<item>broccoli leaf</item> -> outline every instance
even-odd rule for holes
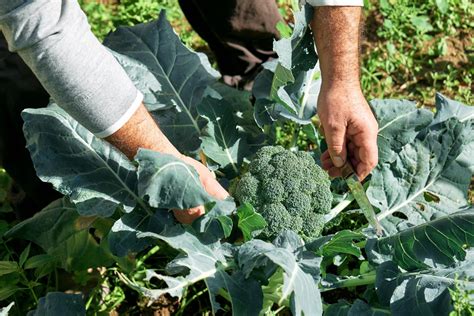
[[[137,179],[135,166],[120,152],[107,142],[96,137],[82,126],[56,105],[52,104],[48,108],[36,109],[27,109],[21,114],[24,121],[24,132],[27,143],[36,171],[41,180],[52,183],[55,189],[68,196],[76,206],[78,211],[82,215],[90,215],[111,216],[120,204],[126,212],[130,212],[141,200],[136,193]]]
[[[413,227],[392,236],[379,239],[371,239],[367,242],[366,251],[372,263],[378,264],[377,271],[376,287],[381,303],[390,307],[393,315],[416,315],[422,312],[433,315],[442,314],[448,314],[451,308],[449,289],[456,281],[460,282],[469,289],[474,289],[474,253],[471,247],[474,245],[474,236],[471,231],[474,224],[474,209],[470,208],[424,224]]]
[[[474,208],[470,208],[440,218],[433,221],[410,228],[392,236],[376,239],[369,239],[366,247],[367,253],[372,262],[379,264],[390,259],[403,269],[410,271],[416,269],[424,269],[430,267],[449,267],[457,261],[463,261],[466,255],[465,248],[474,246],[474,236],[472,233],[472,228],[474,224]]]
[[[420,313],[428,315],[448,315],[452,309],[450,292],[449,294],[449,288],[458,282],[468,289],[474,289],[474,280],[472,272],[474,268],[474,255],[471,249],[463,262],[458,262],[449,268],[432,268],[414,273],[402,271],[396,264],[391,261],[385,262],[378,267],[377,272],[377,282],[376,280],[377,293],[382,303],[390,305],[392,315],[420,315]]]
[[[295,13],[295,23],[293,32],[290,38],[284,38],[279,40],[274,43],[274,50],[278,55],[278,60],[266,63],[265,68],[256,78],[253,93],[257,99],[265,99],[270,101],[265,108],[261,106],[255,108],[259,113],[256,117],[262,118],[262,110],[266,109],[272,119],[285,118],[296,122],[299,124],[309,124],[311,117],[315,115],[316,111],[316,97],[319,92],[320,83],[312,80],[318,70],[316,67],[317,57],[314,47],[314,43],[311,31],[308,25],[312,17],[313,8],[307,5]],[[260,101],[259,104],[265,104]]]
[[[470,170],[474,161],[467,162],[463,165],[456,160],[461,155],[473,156],[472,146],[469,146],[474,131],[472,122],[461,122],[454,118],[430,126],[420,132],[412,142],[407,144],[396,154],[396,159],[392,162],[383,160],[374,170],[367,194],[372,204],[382,211],[378,216],[382,224],[389,234],[405,229],[411,226],[421,224],[443,215],[448,214],[467,205],[467,194],[472,174]]]
[[[108,235],[108,240],[110,249],[113,254],[120,257],[125,256],[130,252],[138,252],[153,244],[153,242],[149,239],[137,237],[139,234],[145,232],[152,232],[159,233],[168,227],[174,225],[174,217],[168,210],[162,209],[156,210],[152,215],[147,213],[142,208],[138,207],[131,212],[124,215],[114,223]]]
[[[214,314],[221,308],[216,299],[220,289],[225,289],[230,295],[233,315],[257,315],[262,306],[262,290],[257,280],[244,277],[240,272],[229,274],[225,271],[232,267],[231,263],[226,258],[228,251],[220,242],[204,243],[190,230],[186,230],[179,226],[175,226],[161,234],[148,232],[140,234],[139,238],[152,238],[162,240],[175,249],[182,251],[186,256],[179,256],[169,263],[167,271],[171,274],[181,273],[187,271],[186,275],[174,277],[159,274],[152,270],[147,270],[147,280],[157,279],[165,281],[168,287],[163,289],[150,289],[135,283],[124,276],[121,277],[132,287],[154,300],[166,293],[179,298],[183,295],[184,288],[201,280],[205,281],[210,293]]]
[[[436,97],[436,103],[435,101],[437,111],[433,123],[434,124],[441,122],[454,117],[461,121],[474,120],[474,106],[467,106],[463,103],[452,100],[437,92]]]
[[[85,305],[81,295],[79,294],[68,294],[60,292],[50,292],[44,297],[40,298],[38,304],[37,309],[29,312],[28,316],[54,315],[77,316],[85,316],[86,312]]]
[[[201,100],[204,91],[207,85],[215,81],[219,74],[210,65],[205,55],[193,52],[184,46],[166,19],[165,11],[161,11],[159,19],[153,22],[138,25],[131,27],[121,27],[106,38],[104,44],[115,51],[140,61],[155,76],[162,89],[152,87],[152,91],[144,91],[154,95],[155,101],[150,104],[149,108],[165,134],[181,152],[193,152],[199,148],[201,131],[204,122],[197,112],[197,106]],[[137,81],[144,80],[132,72],[128,75]],[[166,105],[172,104],[173,108],[169,110]],[[133,68],[124,67],[127,71]],[[146,97],[145,101],[151,99]]]
[[[218,100],[211,97],[206,97],[198,106],[198,111],[201,116],[205,118],[208,122],[203,136],[201,136],[202,144],[201,148],[207,156],[219,164],[222,169],[230,169],[235,176],[239,173],[240,166],[243,160],[244,156],[248,151],[248,146],[245,138],[237,129],[237,125],[233,116],[232,108],[225,99]]]
[[[419,132],[433,121],[433,114],[429,110],[417,108],[414,102],[403,100],[371,100],[370,105],[378,121],[379,127],[378,136],[379,162],[393,162],[396,158],[397,153],[407,144],[413,141]]]
[[[277,303],[281,305],[284,300],[289,298],[293,315],[300,315],[303,313],[306,315],[317,315],[322,314],[322,303],[320,293],[316,283],[319,279],[319,269],[320,259],[309,252],[296,249],[298,245],[302,245],[301,238],[296,234],[290,231],[286,231],[276,238],[276,245],[267,243],[257,239],[254,239],[244,244],[238,249],[237,258],[239,266],[244,274],[248,277],[254,269],[263,266],[267,266],[269,261],[277,266],[282,268],[284,277],[282,293],[280,299]]]
[[[474,107],[472,106],[466,105],[448,98],[437,92],[436,97],[436,107],[437,111],[432,124],[434,124],[445,121],[453,117],[457,118],[459,121],[467,123],[470,125],[471,130],[474,130]],[[472,162],[472,153],[474,153],[474,133],[469,133],[466,141],[465,148],[457,158],[456,160],[461,166],[469,169],[471,173],[474,173],[474,165]]]
[[[144,97],[143,101],[147,109],[151,112],[173,109],[176,106],[171,102],[164,102],[162,95],[162,84],[151,70],[144,64],[137,60],[114,51],[111,52],[126,72],[129,77],[133,82],[136,88],[140,90]]]
[[[202,186],[198,173],[192,166],[188,165],[183,161],[173,156],[156,152],[150,150],[140,149],[135,158],[139,165],[138,170],[138,192],[140,197],[146,199],[150,206],[157,208],[187,209],[206,204],[212,200],[212,199]]]
[[[242,204],[237,210],[237,214],[239,219],[238,222],[238,226],[243,233],[244,241],[248,241],[259,234],[261,231],[267,224],[264,219],[260,214],[256,212],[252,205],[247,203]]]
[[[85,270],[91,267],[99,267],[111,265],[114,261],[109,250],[106,247],[106,243],[96,241],[94,237],[89,232],[89,228],[94,227],[94,222],[100,219],[93,217],[86,217],[80,216],[74,206],[64,198],[53,202],[47,207],[33,217],[21,222],[6,233],[6,237],[12,237],[31,241],[40,246],[45,252],[61,262],[63,268],[69,271],[80,270]]]

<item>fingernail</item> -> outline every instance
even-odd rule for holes
[[[340,166],[341,168],[344,164],[344,160],[340,157],[338,156],[334,156],[336,157],[332,158],[333,162],[334,165],[339,168]]]

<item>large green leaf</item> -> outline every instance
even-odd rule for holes
[[[247,276],[251,274],[254,269],[269,265],[271,263],[283,269],[283,287],[281,297],[277,303],[281,305],[284,300],[290,299],[291,308],[293,315],[318,315],[322,314],[322,303],[320,293],[316,284],[319,280],[319,270],[320,258],[315,257],[312,253],[306,251],[302,251],[303,245],[301,238],[294,233],[290,232],[283,232],[272,244],[256,239],[251,240],[238,249],[237,259],[238,263],[242,270]]]
[[[405,229],[411,226],[421,224],[443,215],[448,214],[468,204],[467,193],[471,178],[470,168],[455,161],[465,150],[469,150],[470,135],[473,131],[469,122],[463,123],[454,118],[447,120],[433,125],[419,133],[414,141],[406,145],[397,153],[394,161],[383,161],[375,168],[367,193],[372,204],[382,211],[378,216],[381,223],[389,234]],[[471,166],[474,161],[470,161]]]
[[[471,131],[474,131],[474,106],[466,105],[448,98],[437,92],[436,97],[436,107],[437,111],[433,123],[437,123],[445,121],[453,117],[470,125]],[[466,136],[468,136],[463,152],[457,157],[456,162],[462,166],[469,169],[474,174],[474,165],[472,162],[472,154],[474,151],[474,133],[472,132]]]
[[[375,100],[371,104],[380,126],[378,141],[380,158],[379,165],[374,169],[367,193],[372,204],[382,211],[378,216],[387,233],[392,234],[409,227],[423,223],[455,211],[467,205],[467,193],[474,168],[472,157],[474,153],[474,112],[471,107],[448,99],[438,93],[436,100],[437,110],[434,116],[428,110],[418,109],[412,102],[391,100]]]
[[[82,215],[92,215],[111,216],[120,204],[128,212],[141,202],[136,193],[137,180],[135,167],[126,157],[107,142],[96,137],[73,119],[65,112],[56,105],[51,105],[47,108],[39,109],[28,109],[23,112],[22,116],[24,120],[24,132],[27,142],[27,147],[30,152],[37,174],[43,181],[52,183],[55,189],[68,196]]]
[[[307,5],[295,13],[295,22],[293,32],[290,38],[284,38],[279,40],[274,43],[274,50],[278,55],[278,60],[269,62],[265,65],[265,69],[257,76],[253,90],[254,95],[258,99],[265,99],[272,102],[265,109],[273,119],[282,118],[292,120],[300,124],[309,124],[311,117],[315,115],[316,111],[316,96],[319,90],[319,84],[314,84],[313,80],[316,70],[317,56],[314,47],[314,40],[309,25],[311,19],[313,14],[313,8]],[[260,111],[265,108],[259,107],[255,111]],[[256,117],[262,117],[261,113]]]
[[[106,38],[104,44],[117,52],[128,56],[141,62],[155,76],[161,87],[155,86],[151,89],[145,86],[145,93],[151,93],[154,97],[145,100],[154,100],[149,104],[149,108],[166,135],[177,148],[184,152],[196,151],[199,147],[199,138],[204,121],[199,117],[196,107],[200,102],[204,91],[207,85],[215,81],[219,74],[210,65],[205,55],[194,53],[184,46],[166,19],[164,11],[162,11],[157,21],[130,27],[121,27]],[[130,71],[129,76],[138,83],[144,79],[136,75],[135,68],[125,67],[126,70]],[[144,84],[136,84],[141,88]],[[173,108],[169,109],[170,104]]]
[[[173,109],[175,105],[171,102],[167,102],[167,100],[162,97],[162,84],[150,69],[140,61],[114,51],[111,52],[124,69],[134,84],[136,88],[140,90],[144,97],[143,101],[147,108],[151,112],[162,110]]]
[[[375,263],[380,264],[385,261],[391,260],[404,269],[409,271],[431,267],[446,267],[451,265],[458,261],[464,261],[466,253],[465,248],[474,246],[474,235],[472,229],[474,226],[474,208],[470,208],[411,228],[405,230],[392,236],[376,239],[370,239],[367,243],[366,249],[370,259]]]
[[[403,271],[394,263],[390,261],[384,263],[377,268],[377,280],[376,284],[378,296],[383,303],[390,306],[391,311],[393,315],[448,315],[452,308],[449,287],[451,287],[457,282],[467,289],[474,290],[474,256],[472,251],[469,251],[465,261],[458,262],[449,268],[433,268],[412,273]]]
[[[245,136],[238,131],[238,127],[233,115],[232,106],[224,99],[215,99],[211,97],[206,97],[198,106],[198,113],[208,121],[205,130],[204,134],[201,138],[202,142],[202,149],[207,157],[218,163],[222,169],[230,169],[233,174],[237,175],[244,157],[248,152],[248,147]]]
[[[215,99],[226,101],[226,105],[230,107],[234,119],[239,129],[249,138],[255,137],[260,138],[266,135],[262,135],[262,131],[255,122],[253,113],[254,113],[253,103],[251,100],[251,96],[250,92],[233,88],[219,82],[216,82],[206,89],[205,93],[205,97],[211,97]]]
[[[58,292],[50,292],[44,297],[40,298],[37,309],[28,313],[28,316],[41,316],[48,315],[54,316],[58,315],[65,316],[85,316],[86,312],[85,305],[81,295],[77,294],[69,294]]]
[[[140,197],[146,199],[150,206],[157,208],[174,209],[187,209],[205,204],[211,201],[212,199],[202,186],[198,173],[194,168],[183,161],[171,155],[158,153],[150,150],[140,149],[135,158],[139,165],[138,170],[138,190]]]
[[[177,224],[171,212],[165,209],[158,209],[152,215],[140,208],[136,208],[133,212],[124,215],[114,223],[108,235],[108,239],[111,251],[118,256],[124,256],[131,252],[139,252],[154,243],[154,238],[144,238],[142,234],[148,232],[159,234],[179,224]],[[218,239],[226,237],[230,234],[233,225],[232,220],[228,217],[235,209],[235,204],[231,198],[226,200],[213,202],[206,205],[206,214],[195,220],[192,225],[199,233],[208,235]]]
[[[169,287],[161,289],[149,289],[124,278],[130,285],[148,297],[155,299],[166,293],[180,298],[185,288],[199,281],[205,281],[210,294],[211,304],[215,314],[221,307],[215,298],[222,289],[228,292],[232,305],[232,315],[258,315],[262,305],[262,295],[261,288],[257,280],[246,278],[239,272],[230,274],[225,271],[232,267],[230,262],[225,257],[229,255],[227,249],[218,242],[205,243],[190,230],[185,230],[178,225],[160,234],[150,233],[142,233],[140,237],[153,238],[165,241],[173,248],[183,252],[186,256],[179,256],[170,263],[167,269],[170,274],[181,274],[174,277],[159,274],[152,270],[147,270],[147,280],[159,279],[165,282]],[[181,275],[185,271],[185,275]]]
[[[113,254],[120,257],[125,256],[130,252],[138,252],[153,244],[152,240],[145,238],[139,238],[138,235],[144,232],[152,232],[159,233],[168,227],[174,225],[174,217],[168,210],[162,209],[157,210],[152,214],[150,214],[138,207],[131,212],[124,215],[114,223],[108,235],[108,240],[110,249]]]
[[[420,131],[431,123],[433,119],[433,115],[430,110],[417,108],[414,102],[403,100],[371,100],[370,105],[378,121],[379,127],[378,138],[379,162],[391,162],[396,159],[397,153],[407,144],[413,141]]]
[[[380,300],[383,305],[389,306],[394,315],[417,315],[421,313],[429,315],[447,315],[451,309],[451,300],[448,288],[459,282],[467,289],[474,289],[474,252],[472,248],[474,244],[474,235],[471,230],[474,225],[474,208],[470,208],[403,231],[395,235],[379,239],[371,239],[367,242],[366,251],[372,263],[378,265],[377,270],[376,288]]]
[[[457,118],[458,120],[463,121],[474,120],[474,107],[463,104],[463,103],[452,100],[437,92],[435,101],[437,110],[434,122],[435,123],[441,122],[453,117]]]
[[[61,262],[63,267],[69,270],[84,270],[91,267],[96,267],[107,266],[113,263],[114,261],[110,253],[106,248],[104,243],[97,242],[94,237],[89,233],[89,229],[93,227],[97,218],[80,216],[74,207],[64,199],[54,202],[33,217],[22,222],[15,226],[5,234],[7,238],[16,238],[28,240],[37,244],[47,253]]]

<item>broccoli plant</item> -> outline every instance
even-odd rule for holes
[[[308,152],[293,152],[280,146],[267,146],[260,149],[248,166],[249,171],[242,176],[236,186],[234,196],[241,203],[251,203],[266,221],[267,225],[262,233],[262,237],[273,240],[282,230],[291,230],[297,233],[305,239],[311,239],[319,236],[324,226],[324,215],[330,211],[332,202],[332,194],[330,188],[331,183],[326,172],[320,168]]]
[[[469,290],[474,285],[474,234],[474,210],[467,199],[474,167],[474,108],[437,95],[435,111],[422,108],[411,102],[402,100],[377,100],[370,103],[379,123],[379,163],[366,184],[368,197],[386,234],[382,237],[375,236],[363,219],[348,228],[343,224],[352,218],[332,222],[334,234],[319,236],[323,223],[334,217],[359,215],[358,207],[341,187],[331,195],[338,205],[331,209],[330,180],[312,159],[321,157],[322,137],[310,121],[315,113],[314,46],[308,25],[311,7],[297,12],[293,35],[274,43],[279,59],[271,61],[255,82],[253,95],[222,86],[206,58],[185,48],[162,14],[158,21],[116,30],[105,42],[145,97],[144,103],[169,139],[184,153],[202,159],[224,185],[237,181],[234,194],[241,204],[238,208],[233,200],[215,201],[204,189],[194,168],[175,158],[147,150],[140,150],[133,162],[106,142],[97,138],[54,104],[42,109],[30,109],[23,112],[25,137],[39,177],[67,196],[67,201],[45,209],[38,215],[14,227],[4,236],[29,239],[69,270],[73,261],[65,255],[77,255],[82,267],[111,266],[121,282],[153,302],[165,294],[181,299],[196,282],[206,287],[209,296],[207,307],[210,313],[222,311],[236,315],[274,315],[285,309],[295,315],[366,315],[370,314],[419,315],[447,315],[453,309],[449,291],[459,282]],[[314,145],[305,152],[293,152],[275,145],[275,128],[289,120],[299,125]],[[190,225],[177,224],[169,210],[194,207],[205,204],[206,214]],[[135,273],[112,262],[132,257],[158,246],[157,260],[142,262]],[[94,220],[103,220],[100,237],[90,235]],[[51,295],[39,303],[48,304],[64,302],[63,296]],[[108,258],[106,262],[89,259]]]

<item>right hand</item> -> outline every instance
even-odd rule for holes
[[[378,130],[378,124],[366,100],[357,85],[346,87],[337,87],[331,84],[331,89],[322,89],[318,101],[318,112],[328,145],[328,149],[321,157],[322,167],[329,172],[330,177],[337,177],[341,176],[341,172],[340,168],[344,165],[347,159],[349,159],[357,174],[361,180],[365,178],[377,164],[378,160],[377,138]]]
[[[208,170],[206,166],[196,160],[186,156],[182,156],[181,159],[186,163],[194,167],[198,173],[202,184],[205,190],[213,197],[217,199],[222,200],[228,197],[229,193],[223,188],[215,178],[213,174]],[[205,212],[204,206],[199,206],[186,210],[173,210],[174,215],[178,221],[184,224],[190,224],[196,219],[204,214]]]

